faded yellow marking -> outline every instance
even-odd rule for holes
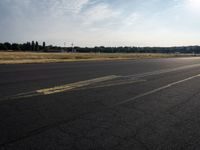
[[[36,96],[44,95],[48,95],[58,93],[65,92],[67,91],[79,89],[80,90],[86,89],[99,88],[113,86],[121,85],[125,84],[129,84],[139,82],[143,82],[147,80],[130,79],[123,81],[112,81],[112,80],[121,78],[123,76],[109,75],[111,76],[107,76],[93,79],[82,81],[77,82],[63,85],[61,86],[57,86],[50,88],[41,89],[34,91],[21,93],[5,98],[1,99],[4,100],[8,100],[24,98],[28,98]],[[100,83],[103,85],[97,85],[95,84]],[[102,82],[106,82],[105,83],[101,83]]]
[[[125,81],[117,82],[117,81],[113,83],[107,83],[100,85],[98,85],[90,87],[85,87],[79,89],[83,90],[88,89],[100,88],[107,87],[116,86],[128,84],[137,83],[141,82],[145,82],[147,80],[140,79],[142,80],[136,79],[135,80],[129,81]]]
[[[89,85],[102,82],[115,79],[120,77],[121,76],[111,75],[109,76],[107,76],[93,79],[82,81],[77,82],[63,85],[61,86],[56,86],[52,88],[41,89],[39,90],[28,92],[20,93],[6,98],[0,99],[3,100],[8,100],[24,98],[32,97],[42,95],[48,95],[52,94],[59,93],[71,90],[78,88],[84,87],[85,86],[89,86]]]
[[[1,101],[8,100],[18,99],[23,98],[27,98],[42,95],[34,91],[32,92],[27,92],[21,93],[8,97],[1,99]]]
[[[58,86],[51,88],[37,90],[36,92],[41,94],[46,95],[57,93],[63,92],[78,88],[90,85],[96,83],[102,82],[114,79],[120,77],[115,75],[109,75],[111,76],[107,76],[94,79],[82,81],[73,83],[60,86]]]

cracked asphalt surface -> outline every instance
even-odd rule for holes
[[[4,65],[0,65],[0,150],[105,150],[185,150],[196,150],[200,149],[200,79],[200,58],[180,58],[158,59],[115,61],[85,62],[38,64]],[[78,82],[112,75],[119,76],[120,78],[62,92],[46,95],[38,95],[30,97],[23,97],[15,99],[7,98],[17,94]]]

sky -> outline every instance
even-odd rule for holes
[[[69,47],[73,41],[75,46],[87,47],[100,46],[177,46],[200,45],[200,0],[0,0],[0,42],[16,42],[21,43],[34,40],[40,42],[45,41],[49,44],[64,46],[64,42]]]

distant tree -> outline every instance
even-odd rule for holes
[[[32,49],[31,43],[29,42],[27,42],[26,45],[26,49],[27,51],[31,51]]]
[[[45,41],[44,43],[43,41],[43,49],[45,49],[46,45]]]
[[[7,49],[8,50],[12,50],[12,44],[8,43],[10,42],[5,42],[4,45]]]
[[[196,53],[198,53],[199,55],[200,51],[200,46],[197,46],[196,49]]]
[[[46,47],[46,43],[44,41],[42,45],[42,49],[45,53],[47,51]]]
[[[27,44],[25,43],[23,44],[21,44],[20,48],[22,51],[26,51],[27,49]]]
[[[33,40],[31,45],[32,49],[30,50],[35,51],[35,42]]]
[[[13,43],[12,46],[12,50],[20,51],[21,49],[20,50],[20,45],[16,43]]]
[[[35,51],[39,51],[39,45],[37,41],[36,42],[35,47]]]
[[[6,47],[7,46],[1,43],[0,44],[0,50],[8,50],[8,48]]]

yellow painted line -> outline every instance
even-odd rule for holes
[[[44,89],[38,90],[36,92],[41,94],[46,95],[57,93],[63,92],[78,88],[91,85],[92,84],[106,81],[114,79],[120,77],[115,75],[109,75],[111,76],[107,76],[94,79],[82,81],[73,83],[60,86],[58,86],[51,88]]]
[[[12,96],[6,97],[1,99],[1,101],[10,100],[23,98],[27,98],[42,95],[34,91],[32,92],[26,92],[17,94]]]
[[[121,76],[111,75],[109,76],[101,77],[93,79],[82,81],[77,82],[63,85],[61,86],[57,86],[50,88],[40,89],[35,91],[20,93],[3,99],[3,100],[7,100],[16,99],[32,97],[42,95],[48,95],[58,93],[69,91],[74,89],[83,87],[88,86],[93,84],[102,82],[112,80],[120,77]]]
[[[107,85],[107,83],[100,85],[93,86],[80,88],[81,90],[90,89],[101,88],[106,87],[117,86],[121,85],[130,84],[142,82],[143,82],[147,81],[143,79],[139,80],[141,79],[136,79],[132,81],[123,81],[119,82],[109,83]]]

